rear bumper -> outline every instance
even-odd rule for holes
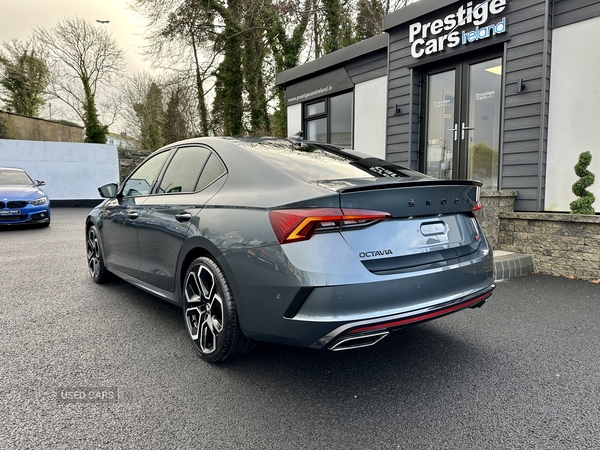
[[[303,347],[330,348],[346,335],[353,334],[384,332],[412,324],[429,320],[467,308],[476,306],[487,298],[493,289],[493,257],[485,241],[478,255],[461,263],[438,268],[394,275],[378,276],[368,273],[364,267],[354,272],[352,282],[346,275],[337,280],[328,277],[327,283],[308,283],[316,278],[303,278],[298,270],[277,271],[262,266],[250,265],[248,258],[234,257],[227,260],[236,272],[254,276],[235,286],[236,305],[239,312],[240,325],[247,336],[259,340]],[[373,325],[377,328],[359,330]],[[264,280],[271,281],[271,285],[265,285]]]
[[[336,349],[340,343],[347,339],[366,339],[372,336],[381,336],[383,332],[390,332],[400,328],[434,319],[468,308],[474,308],[482,306],[492,294],[495,285],[492,285],[482,290],[470,295],[441,304],[383,318],[374,319],[348,323],[335,329],[309,347],[318,349],[325,348]]]

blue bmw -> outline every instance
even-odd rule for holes
[[[48,198],[44,192],[39,187],[44,186],[46,182],[39,180],[34,180],[28,175],[26,171],[20,168],[0,167],[0,225],[41,224],[46,226],[50,224],[50,206]]]

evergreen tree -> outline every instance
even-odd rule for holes
[[[357,5],[358,12],[356,20],[356,38],[360,41],[371,37],[381,33],[384,13],[383,4],[377,0],[358,0]]]
[[[49,70],[45,61],[39,57],[29,43],[22,44],[17,41],[13,41],[4,44],[7,53],[0,53],[0,66],[1,70],[0,85],[6,96],[2,98],[8,111],[34,117],[38,116],[40,108],[45,102],[42,96],[48,84],[49,78]]]
[[[134,105],[134,109],[140,120],[140,145],[142,150],[153,151],[161,147],[165,144],[163,133],[164,114],[162,92],[159,86],[153,81],[149,86],[144,103],[139,103]]]
[[[163,138],[165,143],[169,143],[179,141],[190,137],[185,118],[182,111],[182,103],[179,89],[175,89],[170,96],[164,116],[163,131]]]

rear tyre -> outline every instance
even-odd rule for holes
[[[86,245],[87,249],[87,258],[89,273],[94,282],[101,284],[109,282],[111,278],[111,275],[106,268],[100,244],[98,231],[97,227],[93,225],[88,228]]]
[[[223,272],[216,262],[207,257],[201,257],[194,260],[187,271],[183,287],[183,309],[186,328],[196,350],[205,361],[212,363],[221,363],[249,352],[254,347],[254,341],[246,337],[239,326],[237,311],[230,286]]]

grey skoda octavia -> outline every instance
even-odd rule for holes
[[[270,138],[210,138],[180,141],[152,153],[120,186],[111,183],[98,189],[105,199],[86,219],[87,262],[92,279],[101,284],[114,275],[150,293],[182,307],[185,326],[198,354],[207,362],[222,362],[249,352],[257,340],[318,349],[345,350],[372,345],[399,328],[484,304],[494,288],[492,253],[476,218],[480,185],[477,181],[438,180],[390,162],[329,145]]]

